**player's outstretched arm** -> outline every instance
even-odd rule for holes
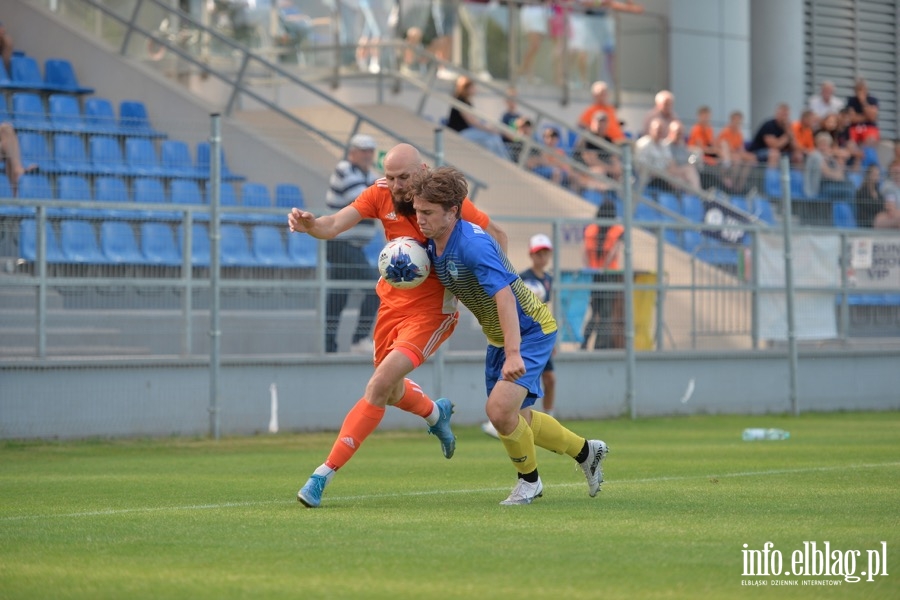
[[[331,239],[357,224],[362,218],[359,212],[352,206],[347,206],[335,214],[317,217],[313,213],[293,207],[288,216],[288,224],[291,232],[306,233],[318,239]]]

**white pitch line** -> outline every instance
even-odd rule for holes
[[[160,507],[148,507],[128,509],[115,509],[56,514],[24,515],[0,517],[0,522],[9,522],[58,518],[77,518],[163,512],[195,511],[289,503],[285,499],[270,500]],[[676,476],[604,481],[604,485],[619,485],[659,483],[715,478],[751,477],[861,469],[900,467],[900,462],[881,463],[768,470],[764,471],[751,471],[717,474]],[[454,490],[433,490],[413,492],[330,497],[328,502],[353,501],[385,498],[429,496],[453,494],[472,494],[504,491],[508,490],[509,486],[500,487]],[[583,482],[574,483],[544,484],[549,488],[559,488],[583,486]]]

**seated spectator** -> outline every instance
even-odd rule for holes
[[[7,31],[3,23],[0,21],[0,58],[2,58],[7,73],[11,72],[11,60],[14,50],[13,40],[11,35]]]
[[[36,172],[39,166],[35,164],[29,165],[23,165],[19,143],[18,136],[12,124],[8,122],[2,122],[0,125],[0,156],[5,162],[6,174],[9,181],[13,196],[17,196],[19,178],[26,173]]]
[[[855,199],[855,217],[858,227],[867,228],[872,228],[875,216],[884,209],[884,199],[879,188],[881,173],[881,168],[877,165],[870,165],[865,172],[864,178],[862,183],[856,192]]]
[[[585,108],[578,120],[578,125],[585,129],[589,129],[594,115],[599,112],[605,113],[608,117],[607,128],[607,134],[612,141],[616,143],[622,142],[626,137],[622,129],[617,116],[615,107],[608,100],[608,87],[606,83],[602,81],[598,81],[591,85],[591,92],[593,100],[592,104]]]
[[[841,127],[841,114],[847,115],[846,109],[842,109],[841,113],[831,113],[825,116],[820,122],[819,128],[816,133],[823,132],[829,133],[835,142],[834,151],[836,155],[842,157],[848,167],[859,167],[862,159],[862,153],[856,144],[850,138],[847,129]]]
[[[465,138],[480,145],[491,152],[500,157],[509,160],[510,156],[506,148],[502,135],[493,127],[467,110],[461,110],[455,106],[450,111],[447,126],[456,131]],[[472,99],[476,91],[476,86],[473,80],[465,76],[460,76],[456,81],[454,98],[465,105],[473,106]]]
[[[854,87],[855,95],[848,98],[847,105],[850,121],[849,131],[850,139],[859,146],[865,160],[867,153],[870,157],[869,162],[877,162],[877,154],[875,150],[880,139],[880,133],[878,125],[879,108],[878,99],[868,93],[868,86],[864,79],[858,78]]]
[[[678,179],[688,183],[693,188],[701,188],[700,168],[702,164],[699,153],[695,153],[686,143],[683,124],[678,119],[669,123],[668,134],[664,143],[668,146],[674,163],[674,173]]]
[[[662,127],[664,132],[668,131],[669,124],[673,121],[679,119],[674,110],[674,104],[675,100],[674,95],[670,90],[662,90],[655,95],[654,102],[654,108],[649,111],[646,116],[641,131],[642,135],[649,133],[649,123],[654,119],[660,119],[662,122]]]
[[[808,108],[812,111],[815,116],[815,127],[818,127],[821,122],[828,114],[837,113],[844,108],[845,102],[834,94],[835,86],[832,81],[826,80],[821,84],[819,93],[812,95],[808,101]]]
[[[814,139],[814,132],[813,128],[815,120],[815,115],[811,109],[804,109],[799,120],[795,121],[792,125],[792,133],[796,147],[805,156],[815,150],[816,146]]]
[[[669,146],[664,143],[668,131],[663,128],[663,120],[654,118],[650,123],[648,133],[640,138],[635,142],[634,159],[639,175],[639,188],[650,187],[664,189],[672,189],[671,185],[656,173],[651,173],[650,169],[674,177],[676,176],[675,164]]]
[[[687,143],[688,146],[694,149],[703,156],[703,160],[706,165],[714,166],[719,163],[719,148],[716,143],[713,129],[711,125],[711,109],[707,106],[700,106],[697,111],[697,119],[690,131]]]
[[[543,149],[539,151],[536,165],[530,168],[534,172],[545,178],[565,187],[569,187],[571,167],[562,159],[566,154],[560,146],[560,135],[558,130],[552,127],[546,127],[542,133]]]
[[[755,154],[759,162],[763,163],[772,168],[776,168],[783,153],[791,157],[791,163],[803,165],[803,154],[798,152],[790,129],[790,107],[785,103],[780,103],[776,108],[774,117],[762,123],[750,144],[749,150]]]
[[[531,169],[537,164],[536,159],[540,153],[536,146],[537,142],[533,138],[533,125],[530,119],[526,117],[519,117],[513,122],[513,127],[518,136],[510,138],[505,144],[511,160],[518,163],[527,139],[532,143],[524,165],[526,168]]]
[[[873,223],[873,227],[877,229],[900,229],[900,162],[896,161],[890,165],[887,178],[882,185],[880,190],[884,201],[883,209],[874,216]]]
[[[518,110],[517,103],[517,92],[515,88],[511,87],[507,89],[505,100],[506,107],[504,112],[501,117],[501,122],[513,129],[515,128],[515,120],[521,116]]]
[[[717,140],[722,169],[722,185],[727,192],[734,193],[744,193],[751,173],[757,162],[756,155],[746,150],[742,131],[743,115],[740,111],[733,111],[729,116],[729,122],[719,133]]]
[[[622,165],[618,155],[612,153],[608,149],[583,137],[573,156],[575,160],[585,165],[590,173],[595,173],[617,181],[621,181],[622,175]],[[610,144],[615,145],[614,141],[608,134],[609,117],[606,112],[598,111],[591,118],[590,134],[606,141]],[[595,178],[590,176],[584,176],[581,182],[581,188],[607,190],[611,187],[599,181]]]
[[[815,136],[815,149],[806,159],[804,175],[804,195],[809,198],[820,198],[824,200],[852,202],[855,190],[851,182],[847,179],[844,162],[833,152],[834,142],[829,134],[822,132]]]

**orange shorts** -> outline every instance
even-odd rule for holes
[[[448,314],[432,313],[404,313],[389,309],[381,309],[377,315],[373,336],[375,351],[375,367],[379,365],[393,348],[400,349],[412,359],[416,368],[420,365],[439,348],[441,344],[449,338],[458,323],[459,313]]]

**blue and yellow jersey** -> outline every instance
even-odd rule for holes
[[[459,220],[455,226],[444,251],[440,256],[436,255],[434,241],[428,240],[427,247],[432,263],[432,269],[441,283],[471,311],[481,325],[490,345],[503,347],[504,341],[494,296],[505,287],[510,287],[517,301],[517,309],[521,334],[524,339],[530,334],[547,335],[557,330],[557,324],[549,309],[524,283],[495,240],[480,227],[467,221]]]

